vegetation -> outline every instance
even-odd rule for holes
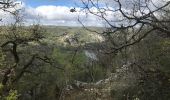
[[[112,0],[119,6],[113,10],[109,8],[100,8],[97,1],[93,0],[82,1],[82,8],[89,13],[99,17],[105,21],[109,26],[104,28],[94,27],[84,27],[80,20],[79,20],[83,27],[69,27],[45,26],[37,24],[28,26],[23,25],[20,14],[20,10],[8,11],[8,8],[12,8],[16,6],[16,3],[9,0],[0,1],[0,9],[11,14],[15,18],[15,22],[13,24],[5,26],[0,26],[0,99],[3,100],[168,100],[170,97],[170,40],[170,31],[169,27],[170,23],[169,15],[170,11],[169,12],[170,1],[164,1],[164,4],[152,10],[148,5],[153,2],[146,0],[148,2],[141,3],[140,0],[133,4],[132,12],[125,12],[123,5],[121,0]],[[121,24],[112,24],[105,14],[108,10],[114,13],[120,13],[123,20],[118,20]],[[96,8],[98,12],[91,11],[92,7]],[[123,22],[125,21],[129,22],[129,24]],[[137,12],[140,13],[138,16]]]

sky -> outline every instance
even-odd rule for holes
[[[33,7],[37,7],[43,5],[49,5],[62,6],[69,6],[67,7],[75,6],[75,0],[24,0],[22,1],[26,3],[24,4],[26,4]]]
[[[26,19],[28,23],[35,23],[37,19],[39,20],[40,24],[47,25],[67,26],[82,26],[78,20],[78,19],[82,19],[81,20],[85,26],[102,26],[103,24],[103,23],[100,19],[95,16],[91,15],[86,15],[85,13],[81,12],[79,12],[81,3],[80,0],[22,0],[22,4],[24,5],[26,18],[24,19]],[[71,9],[75,7],[77,11],[77,12],[72,13],[71,11],[70,13],[70,9]]]
[[[25,9],[22,11],[23,21],[28,25],[29,25],[37,23],[45,25],[67,26],[82,26],[78,20],[78,19],[86,26],[98,26],[102,27],[106,25],[106,23],[98,17],[91,14],[87,14],[84,12],[80,11],[81,4],[80,0],[18,0],[15,2],[23,2],[15,8],[20,9]],[[115,19],[116,21],[120,19],[121,17],[120,13],[106,12],[105,17],[109,20],[113,21],[113,23]],[[6,14],[2,11],[0,11],[0,17],[4,19],[3,20],[0,24],[8,23],[13,23],[12,16],[8,15],[10,14]],[[109,9],[113,10],[117,7],[109,1],[114,1],[112,0],[100,0],[100,4],[104,4],[107,3],[111,5]],[[128,7],[130,5],[125,2],[126,1],[136,1],[134,0],[120,0],[128,6],[125,8],[125,12],[126,11],[132,9]],[[75,7],[77,12],[72,13],[71,11],[70,13],[70,9],[74,8]],[[98,9],[94,8],[91,8],[91,10],[95,12]],[[152,0],[156,2],[161,1],[159,0]]]
[[[94,16],[90,15],[87,16],[86,14],[82,12],[78,12],[79,9],[80,11],[80,7],[77,6],[80,4],[80,0],[18,0],[15,2],[19,2],[20,4],[15,8],[18,9],[25,9],[22,11],[23,21],[28,25],[29,25],[37,23],[45,25],[49,25],[64,26],[82,26],[78,20],[78,18],[80,18],[84,25],[87,26],[92,26],[96,25],[97,26],[101,26],[102,24],[102,22],[100,22],[96,23],[98,18]],[[0,17],[4,19],[3,20],[0,24],[9,24],[14,22],[13,17],[8,14],[7,14],[2,11],[0,11]],[[77,11],[73,13],[69,10],[75,7]]]

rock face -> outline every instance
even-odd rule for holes
[[[83,51],[85,52],[85,54],[89,59],[97,61],[98,59],[96,55],[93,51],[87,50]]]
[[[105,38],[101,35],[96,33],[92,33],[88,35],[93,39],[91,40],[94,40],[96,42],[101,42],[105,41]]]
[[[66,46],[67,45],[76,46],[80,43],[83,41],[80,42],[79,40],[82,40],[83,36],[82,38],[81,33],[69,34],[71,33],[63,33],[63,37],[62,35],[58,40],[58,42],[65,45]],[[84,39],[83,40],[84,43],[97,43],[105,41],[105,39],[102,35],[95,33],[88,33],[87,35],[86,33],[86,38]]]
[[[114,99],[112,98],[110,93],[111,89],[110,83],[111,84],[112,84],[110,79],[108,77],[108,79],[97,81],[99,82],[93,83],[87,83],[78,81],[74,81],[77,82],[69,86],[68,85],[64,93],[62,100],[110,100]],[[70,89],[67,88],[69,87]]]
[[[59,42],[65,46],[68,45],[74,46],[78,44],[78,40],[77,37],[76,37],[73,35],[67,34],[69,33],[64,33],[64,35],[63,36],[59,38]]]
[[[120,89],[125,88],[129,86],[129,83],[127,82],[125,82],[128,75],[133,75],[133,73],[124,73],[127,72],[131,69],[128,67],[132,65],[130,63],[126,65],[124,65],[118,69],[115,73],[111,73],[109,77],[105,79],[97,81],[98,82],[90,83],[82,82],[78,81],[74,81],[74,83],[66,87],[62,96],[62,100],[112,100],[114,99],[112,91],[114,90],[115,91]]]

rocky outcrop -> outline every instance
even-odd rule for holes
[[[65,86],[67,87],[63,90],[65,91],[63,94],[63,100],[113,100],[112,96],[111,91],[120,88],[124,88],[128,87],[128,85],[125,79],[126,78],[130,75],[132,76],[133,73],[130,71],[131,69],[132,64],[130,63],[125,65],[124,65],[120,68],[117,69],[115,73],[111,73],[109,77],[105,79],[100,80],[96,82],[90,83],[83,82],[75,80],[72,84]],[[128,73],[125,73],[126,72]]]

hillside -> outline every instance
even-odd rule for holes
[[[75,45],[87,43],[103,42],[105,40],[103,36],[99,34],[97,34],[99,33],[102,33],[104,30],[104,28],[96,27],[88,27],[90,30],[97,31],[95,32],[91,32],[84,28],[80,27],[74,27],[58,26],[43,26],[46,31],[46,36],[47,36],[46,40],[50,42],[51,41],[53,43],[57,43],[63,45],[71,44],[72,46]],[[97,33],[96,32],[97,32],[99,32]]]

